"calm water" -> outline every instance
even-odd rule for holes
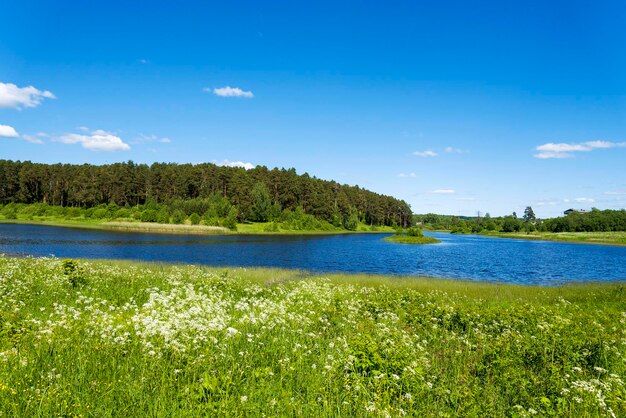
[[[414,275],[531,284],[558,284],[570,281],[626,281],[626,247],[605,246],[491,238],[473,235],[429,234],[440,239],[443,243],[434,245],[403,245],[384,242],[381,235],[294,236],[188,236],[114,232],[30,225],[0,224],[0,253],[15,255],[126,259],[228,266],[257,266],[294,268],[325,272],[347,272]]]

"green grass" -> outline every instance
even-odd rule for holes
[[[483,233],[484,235],[496,237],[521,239],[540,240],[584,243],[612,245],[626,245],[626,232],[568,232],[556,233],[548,232],[514,233],[492,232]]]
[[[343,228],[336,228],[325,230],[321,230],[285,229],[283,224],[274,224],[271,222],[249,222],[237,224],[237,233],[248,234],[339,234],[362,233],[392,233],[395,231],[392,227],[386,226],[370,226],[363,224],[359,224],[356,231],[350,231]]]
[[[362,233],[393,233],[394,228],[386,226],[371,226],[360,224],[355,232],[340,228],[336,228],[328,230],[303,230],[285,229],[283,225],[278,225],[274,229],[271,222],[256,222],[238,223],[236,231],[231,231],[226,228],[212,226],[184,224],[179,225],[142,222],[126,219],[113,221],[82,218],[74,218],[66,219],[62,217],[46,216],[38,216],[27,218],[22,217],[12,220],[4,219],[0,214],[0,223],[12,223],[35,224],[66,227],[111,230],[135,232],[181,234],[223,235],[230,234],[281,235],[288,234],[309,235]]]
[[[54,259],[0,258],[0,416],[15,417],[47,416],[86,417],[318,416],[322,417],[357,416],[624,416],[626,412],[626,297],[624,284],[586,284],[554,288],[501,285],[448,280],[352,275],[318,275],[300,271],[272,269],[216,268],[109,261],[77,261],[77,265]]]
[[[394,236],[385,237],[383,240],[391,242],[405,244],[430,244],[442,242],[434,237],[424,236],[420,236],[398,235],[392,235]]]

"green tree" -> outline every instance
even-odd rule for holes
[[[533,207],[527,206],[524,212],[523,218],[524,222],[528,223],[532,223],[535,222],[536,218],[536,217],[532,208]]]
[[[264,222],[268,220],[270,216],[272,209],[272,205],[270,195],[268,190],[265,184],[261,182],[257,182],[254,186],[252,190],[252,210],[253,220]]]
[[[350,213],[350,214],[346,219],[344,223],[345,230],[346,229],[352,231],[356,231],[356,230],[358,226],[359,219],[357,210],[353,208]]]
[[[223,222],[223,226],[229,229],[234,231],[237,230],[237,220],[239,212],[236,206],[232,206],[228,214],[228,215]]]

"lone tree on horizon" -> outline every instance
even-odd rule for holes
[[[524,211],[523,219],[525,223],[534,222],[536,219],[536,217],[533,210],[531,206],[527,206],[525,210]]]

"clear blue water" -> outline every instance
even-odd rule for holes
[[[177,235],[130,233],[30,225],[0,224],[0,252],[9,255],[54,256],[58,257],[123,259],[200,264],[219,266],[254,266],[292,268],[323,272],[340,272],[427,276],[525,284],[555,285],[575,281],[626,281],[626,247],[592,245],[490,238],[474,235],[454,235],[442,233],[428,233],[441,240],[442,244],[426,245],[404,245],[385,242],[382,235],[375,234],[369,235],[361,234],[322,236],[263,236],[243,235],[223,236]]]

